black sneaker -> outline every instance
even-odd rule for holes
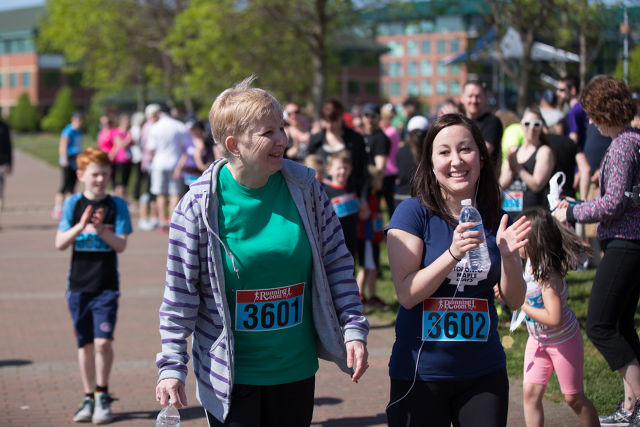
[[[602,427],[611,426],[625,426],[630,425],[631,420],[633,415],[637,413],[636,417],[640,416],[640,411],[634,411],[633,414],[626,411],[623,406],[623,402],[620,403],[616,410],[612,413],[608,415],[604,416],[599,416],[599,420]]]
[[[640,427],[640,400],[636,400],[634,407],[634,410],[630,418],[628,426],[631,427]]]

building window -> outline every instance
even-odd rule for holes
[[[44,86],[49,88],[54,87],[59,87],[60,85],[60,75],[59,71],[55,70],[44,70],[43,73],[43,80]]]
[[[407,83],[407,91],[409,96],[416,96],[419,94],[418,91],[418,86],[416,82],[411,81]]]
[[[80,87],[82,82],[82,74],[78,72],[68,74],[67,78],[68,84],[72,87]]]
[[[446,40],[438,40],[437,43],[437,53],[442,54],[442,53],[446,53]]]
[[[421,61],[421,75],[424,76],[431,76],[433,73],[433,69],[431,61],[429,61],[423,60],[425,61]]]
[[[357,94],[359,94],[359,82],[355,81],[348,81],[347,85],[348,89],[348,93],[352,95]]]
[[[437,75],[446,75],[447,73],[447,68],[446,64],[442,61],[438,61],[436,71]]]
[[[10,73],[9,82],[9,86],[11,87],[15,87],[17,84],[17,77],[16,73]]]
[[[382,82],[380,82],[380,93],[386,96],[388,96],[388,92],[387,89],[388,85],[386,83]]]
[[[22,74],[22,83],[23,87],[27,88],[30,87],[30,73],[26,72]]]
[[[431,82],[427,81],[422,81],[420,90],[422,95],[427,96],[431,96],[433,93],[433,88]]]
[[[460,83],[457,81],[451,81],[449,85],[449,93],[452,95],[459,95],[460,93]]]
[[[416,61],[409,61],[407,65],[407,75],[410,76],[416,76],[418,73],[418,66]]]
[[[407,40],[407,55],[412,56],[418,55],[418,45],[417,41],[413,40],[409,40],[408,42]]]
[[[450,50],[452,53],[456,53],[459,52],[460,48],[460,41],[457,39],[451,39],[450,42]]]
[[[0,87],[4,86],[3,85],[3,75],[4,74],[0,73]]]
[[[391,82],[389,85],[389,95],[392,96],[398,96],[402,94],[402,86],[400,82]]]
[[[449,74],[452,75],[456,75],[460,74],[461,70],[461,67],[459,63],[453,63],[449,65]]]
[[[380,35],[402,35],[404,32],[404,26],[402,23],[394,22],[388,22],[386,23],[382,23],[378,24],[377,29],[377,33]]]
[[[364,93],[368,95],[376,95],[377,83],[374,81],[366,81],[364,84]]]
[[[388,63],[388,76],[393,77],[398,77],[402,76],[402,63],[400,62],[392,62]]]
[[[447,93],[447,84],[445,81],[439,80],[436,83],[436,93],[439,95],[443,95]]]
[[[405,28],[405,35],[412,35],[419,34],[421,33],[421,29],[419,24],[417,23],[408,23]]]
[[[421,42],[421,53],[424,54],[430,54],[431,52],[431,41],[427,40],[425,40]]]
[[[389,49],[388,55],[395,57],[400,57],[404,55],[404,51],[402,42],[397,41],[390,41],[386,44]]]

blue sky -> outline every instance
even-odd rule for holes
[[[19,8],[23,8],[35,6],[41,6],[45,4],[45,0],[0,0],[0,10],[3,10]]]

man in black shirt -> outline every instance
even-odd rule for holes
[[[489,110],[487,102],[487,95],[484,84],[477,80],[470,80],[465,83],[461,97],[461,102],[464,108],[465,115],[474,121],[481,131],[489,152],[494,168],[498,174],[501,162],[501,143],[503,128],[501,121],[493,114]]]

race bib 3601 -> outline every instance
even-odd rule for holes
[[[300,324],[303,317],[303,299],[305,282],[278,288],[254,290],[236,290],[236,313],[235,326],[237,331],[269,331],[287,328]]]
[[[488,309],[488,303],[487,299],[465,298],[429,298],[423,301],[422,341],[487,341],[490,329],[490,319]]]

